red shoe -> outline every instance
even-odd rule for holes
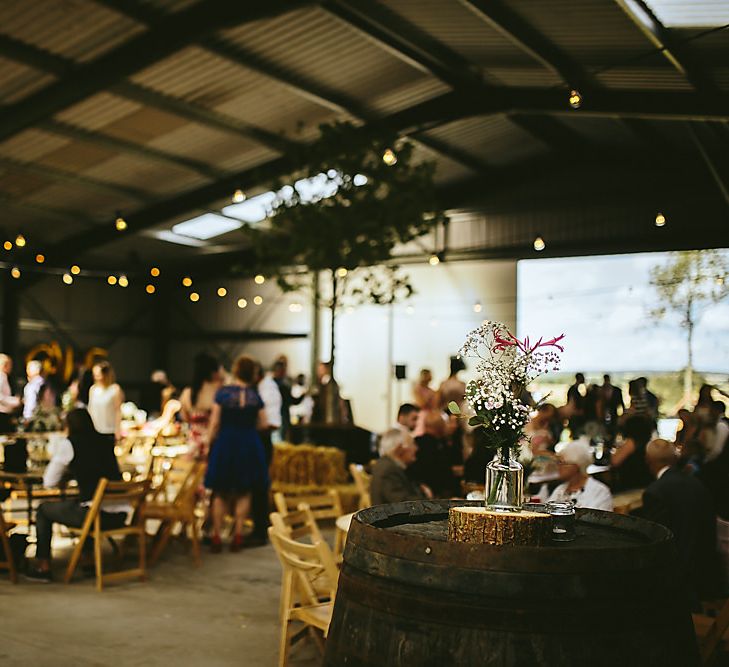
[[[230,545],[230,551],[234,553],[238,552],[242,549],[243,545],[243,538],[241,534],[236,534],[233,539]]]
[[[211,537],[210,547],[210,551],[214,554],[221,553],[222,549],[222,542],[220,536],[216,535]]]

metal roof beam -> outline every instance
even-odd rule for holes
[[[460,0],[468,9],[531,57],[559,75],[572,88],[587,88],[593,85],[593,75],[580,64],[561,50],[514,11],[499,0]]]
[[[89,63],[76,65],[73,71],[41,90],[0,111],[0,140],[7,138],[52,116],[58,112],[114,85],[185,47],[191,42],[209,33],[238,24],[277,15],[310,3],[299,0],[271,0],[240,3],[227,0],[205,0],[168,17],[164,24],[133,37],[121,46],[103,55]]]
[[[704,72],[687,51],[687,49],[676,40],[671,32],[658,19],[647,4],[642,0],[615,0],[618,5],[622,9],[638,28],[660,51],[673,66],[679,72],[687,79],[696,90],[707,92],[718,92],[719,88],[711,78]]]

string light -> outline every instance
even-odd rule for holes
[[[17,247],[23,247],[26,245],[26,241],[25,237],[21,234],[18,234],[15,240],[15,243]]]
[[[240,203],[244,201],[245,201],[246,197],[245,193],[240,189],[237,189],[234,193],[232,197],[232,202],[235,203]]]
[[[480,302],[476,302],[473,307],[473,312],[476,313],[480,313],[482,310],[482,305]]]
[[[238,308],[243,309],[247,307],[248,304],[246,300],[247,299],[242,298],[238,299],[237,304]]]
[[[533,246],[535,251],[543,251],[546,246],[544,239],[539,235],[536,235],[538,236],[534,239]]]
[[[303,305],[297,302],[294,302],[289,305],[289,311],[293,313],[297,313],[301,312],[303,309]]]
[[[197,292],[192,292],[189,296],[189,297],[192,302],[196,302],[199,301],[200,296],[199,295]]]
[[[160,269],[156,267],[152,267],[150,271],[151,276],[154,277],[158,277],[160,274]]]
[[[42,254],[40,253],[36,255],[35,261],[39,264],[41,264],[45,262],[45,256]]]
[[[431,255],[428,261],[431,266],[435,266],[439,264],[440,260],[437,254],[432,254],[434,255]]]
[[[13,244],[11,241],[7,240],[6,240],[3,245],[3,248],[7,251],[8,251],[12,250],[13,246]]]
[[[260,285],[264,283],[265,282],[265,278],[263,275],[259,274],[255,276],[254,281],[256,284]]]
[[[108,284],[113,286],[117,284],[117,277],[113,275],[109,275],[107,279]]]
[[[77,265],[72,265],[70,269],[71,274],[75,275],[79,275],[81,271],[80,267]]]
[[[348,271],[345,267],[340,267],[337,271],[337,276],[341,278],[346,277],[347,273],[348,275]]]
[[[192,280],[190,277],[184,277],[182,280],[182,284],[184,287],[188,287],[192,286],[193,281]]]
[[[226,296],[227,294],[227,289],[224,287],[220,287],[217,291],[218,296],[221,297],[221,298]]]
[[[253,301],[256,306],[261,305],[263,302],[263,298],[260,296],[258,295],[254,297]]]
[[[65,273],[62,278],[63,282],[67,285],[71,285],[73,282],[73,278],[71,274],[67,273]]]
[[[20,278],[21,274],[20,268],[14,267],[11,270],[11,276],[16,279]]]
[[[383,154],[382,159],[384,163],[388,166],[394,166],[397,162],[397,157],[392,149],[388,148]]]
[[[663,214],[659,212],[656,216],[655,220],[655,224],[657,227],[661,227],[665,226],[666,222],[666,218]]]
[[[129,283],[128,279],[125,275],[121,275],[118,280],[118,285],[124,288],[126,288],[127,287]]]
[[[118,232],[119,231],[124,231],[127,229],[128,225],[125,219],[120,215],[116,218],[115,222],[115,226]]]
[[[568,99],[570,106],[574,109],[579,109],[582,105],[583,100],[582,96],[579,91],[574,89],[570,91]]]
[[[145,289],[148,294],[154,294],[156,290],[155,286],[152,284],[147,284]]]

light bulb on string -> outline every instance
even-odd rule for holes
[[[145,288],[146,292],[151,295],[152,294],[154,294],[156,290],[155,286],[152,284],[147,284]]]
[[[384,151],[382,158],[383,162],[388,166],[394,166],[397,162],[397,157],[392,149],[389,148]]]
[[[579,109],[582,105],[583,99],[581,94],[578,90],[574,89],[570,91],[568,99],[570,106],[574,109]]]
[[[45,257],[43,254],[39,253],[36,256],[35,261],[39,264],[43,264],[45,261]]]
[[[125,231],[128,227],[128,225],[125,219],[120,215],[118,215],[115,221],[115,227],[117,231]]]
[[[341,267],[337,269],[336,273],[338,277],[342,278],[347,276],[348,272],[347,268]]]
[[[127,279],[126,275],[121,275],[118,279],[118,285],[124,288],[128,286],[129,284],[128,277]]]
[[[26,241],[25,237],[21,234],[16,235],[15,244],[18,247],[23,247],[26,245]]]
[[[19,279],[21,275],[21,270],[17,267],[13,267],[11,270],[11,276],[15,279]]]
[[[256,306],[261,305],[263,302],[263,297],[262,297],[259,295],[258,295],[254,297],[253,301]]]
[[[224,287],[219,287],[217,291],[218,296],[221,297],[221,298],[226,296],[227,294],[227,289]]]
[[[152,267],[150,270],[150,275],[153,277],[159,277],[160,273],[160,269],[157,267]]]
[[[533,244],[534,250],[539,252],[543,250],[546,246],[545,242],[541,235],[537,235],[537,236],[534,240]]]
[[[191,287],[193,282],[191,278],[186,276],[182,280],[182,285],[185,287]]]
[[[301,312],[303,309],[302,303],[294,302],[289,305],[289,311],[293,313],[297,313]]]
[[[482,305],[480,302],[476,302],[473,306],[473,312],[476,313],[480,313],[482,310]]]
[[[3,245],[3,248],[7,251],[8,251],[12,250],[13,246],[13,244],[10,240],[6,240]]]
[[[192,302],[198,302],[200,298],[200,295],[196,292],[192,292],[189,296],[189,297]]]
[[[413,315],[415,311],[415,308],[411,305],[406,307],[406,313],[409,315]]]
[[[80,267],[78,265],[74,265],[70,267],[70,270],[71,274],[75,275],[79,275],[81,271]]]
[[[62,281],[67,285],[71,285],[72,284],[74,279],[72,275],[68,273],[64,273],[62,277]]]
[[[238,299],[237,304],[238,308],[243,309],[247,307],[248,304],[246,300],[247,299],[242,298]]]
[[[232,197],[232,202],[235,203],[240,203],[244,201],[245,201],[246,197],[245,193],[240,189],[237,189],[234,193]]]
[[[666,220],[665,215],[659,212],[656,216],[655,219],[655,226],[658,227],[662,227],[666,225]]]
[[[116,285],[118,280],[116,276],[114,275],[109,275],[107,279],[108,284],[112,286]]]
[[[259,274],[255,276],[254,281],[256,284],[260,285],[264,283],[265,281],[265,277],[261,274]]]
[[[435,266],[439,264],[440,263],[440,259],[437,254],[432,254],[429,259],[428,261],[431,266]]]

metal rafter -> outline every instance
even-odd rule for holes
[[[0,141],[32,126],[77,103],[122,81],[133,74],[167,57],[205,35],[229,26],[277,15],[310,3],[295,0],[283,1],[271,0],[241,3],[228,0],[207,0],[168,17],[164,24],[133,37],[122,45],[89,63],[76,65],[72,71],[43,89],[4,109],[0,114]]]
[[[706,92],[718,92],[718,88],[715,83],[701,68],[685,47],[676,40],[670,30],[666,29],[643,0],[614,0],[639,29],[660,51],[679,73],[680,71],[696,90]]]

